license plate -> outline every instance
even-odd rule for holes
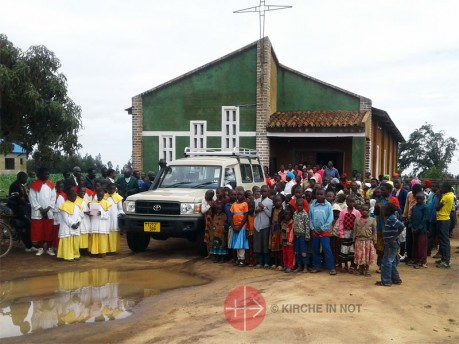
[[[144,222],[144,232],[160,232],[160,223],[158,222]]]

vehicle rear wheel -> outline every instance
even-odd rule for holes
[[[126,235],[127,239],[127,243],[130,249],[134,252],[140,252],[145,251],[149,244],[150,240],[150,234],[138,233],[127,232]]]

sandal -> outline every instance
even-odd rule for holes
[[[378,281],[374,284],[377,286],[380,286],[391,287],[392,284],[386,284],[380,281]]]
[[[402,284],[402,280],[395,280],[397,281],[392,281],[392,284],[401,285]]]

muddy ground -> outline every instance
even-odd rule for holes
[[[0,260],[2,281],[50,275],[67,271],[84,271],[95,268],[117,269],[123,271],[146,270],[144,275],[147,280],[152,268],[172,273],[184,273],[201,285],[182,288],[176,288],[183,282],[163,282],[176,289],[162,291],[168,287],[157,287],[163,277],[147,282],[162,290],[148,294],[146,287],[145,295],[154,295],[142,299],[132,310],[132,315],[124,319],[105,322],[71,324],[22,336],[0,339],[1,343],[206,343],[255,343],[262,342],[279,343],[292,342],[315,343],[361,343],[365,342],[386,343],[459,343],[459,242],[456,228],[452,246],[451,270],[436,269],[432,257],[428,259],[428,269],[416,270],[401,263],[399,270],[404,284],[388,288],[375,286],[374,282],[380,279],[373,266],[371,278],[343,273],[333,277],[324,272],[316,274],[287,274],[275,271],[233,267],[228,263],[221,265],[215,264],[197,255],[196,248],[183,240],[152,241],[147,251],[139,254],[132,254],[127,247],[124,240],[120,254],[102,259],[83,257],[79,262],[65,263],[47,255],[39,257],[17,248],[7,257]],[[259,290],[266,301],[266,315],[262,323],[253,330],[243,332],[235,329],[227,321],[224,315],[224,303],[229,291],[241,286],[250,286]],[[303,305],[303,311],[293,313],[289,307],[296,304]],[[341,312],[341,306],[355,308],[353,313]],[[326,305],[337,305],[336,311],[328,310]]]

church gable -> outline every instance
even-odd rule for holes
[[[164,131],[173,128],[180,131],[189,130],[190,120],[207,120],[207,130],[213,131],[221,130],[221,106],[233,106],[243,104],[254,104],[256,97],[256,46],[253,47],[216,63],[211,63],[195,71],[188,73],[172,82],[166,84],[155,89],[150,93],[143,94],[143,112],[144,116],[143,131]],[[254,131],[254,117],[252,126],[247,123],[244,117],[244,126],[251,126]]]
[[[360,112],[360,96],[313,78],[284,66],[280,65],[278,69],[277,78],[277,111],[287,112],[296,111],[305,111],[330,110],[337,111],[342,110]]]

